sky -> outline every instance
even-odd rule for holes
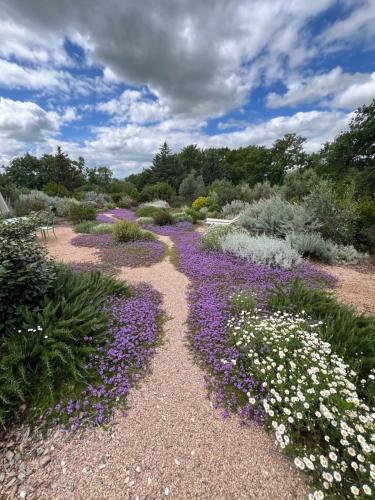
[[[106,165],[112,168],[116,177],[123,178],[148,166],[159,146],[166,140],[175,153],[191,143],[203,148],[224,146],[235,148],[252,144],[268,146],[288,132],[295,132],[307,138],[306,149],[312,152],[347,128],[354,109],[375,99],[375,0],[105,0],[0,0],[0,164],[6,165],[12,158],[27,152],[38,155],[53,152],[58,144],[74,158],[83,155],[88,166]]]

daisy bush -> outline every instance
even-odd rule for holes
[[[242,378],[244,371],[253,382],[252,387],[246,395],[252,414],[262,414],[268,426],[275,431],[277,446],[293,455],[296,467],[312,474],[318,487],[310,496],[317,499],[328,497],[368,497],[374,495],[375,471],[375,412],[358,395],[356,388],[357,383],[373,383],[374,372],[369,373],[369,381],[359,381],[356,373],[337,355],[333,352],[330,344],[322,340],[321,330],[322,322],[313,322],[304,315],[293,315],[278,311],[268,316],[257,309],[242,311],[228,321],[228,330],[235,354],[229,359],[221,359],[222,365],[232,365],[232,378],[237,372]]]

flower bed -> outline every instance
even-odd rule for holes
[[[136,215],[131,210],[119,208],[115,208],[117,209],[113,209],[105,210],[105,212],[97,214],[96,216],[96,220],[100,222],[103,222],[116,223],[116,219],[122,220],[125,219],[132,221],[136,221]],[[108,214],[114,216],[112,217],[108,216]]]
[[[104,347],[98,347],[96,354],[92,357],[89,368],[97,373],[97,382],[86,387],[82,392],[82,398],[74,400],[61,401],[53,408],[49,412],[50,417],[56,422],[66,422],[76,429],[82,424],[98,425],[106,421],[112,414],[116,406],[120,404],[124,405],[127,396],[132,386],[142,377],[149,367],[155,348],[160,331],[161,313],[161,300],[159,294],[148,285],[140,285],[133,288],[131,297],[112,297],[107,306],[111,313],[111,318],[106,341]],[[85,339],[90,343],[95,341],[91,336]]]
[[[248,414],[264,414],[267,425],[275,430],[277,446],[291,453],[298,468],[310,472],[315,478],[318,489],[311,494],[311,498],[324,498],[326,494],[340,497],[353,496],[372,496],[375,479],[375,416],[367,405],[359,399],[356,389],[356,373],[349,368],[340,357],[333,353],[330,344],[321,339],[322,322],[310,322],[306,317],[277,312],[270,316],[264,316],[258,311],[242,311],[239,317],[232,318],[228,324],[229,332],[235,352],[233,357],[221,360],[221,364],[230,366],[232,376],[241,378],[244,372],[253,383],[247,394]],[[373,372],[368,380],[361,383],[371,383],[374,378]]]
[[[111,234],[96,235],[92,234],[85,234],[74,237],[71,241],[71,245],[78,246],[89,247],[98,249],[97,253],[101,261],[99,265],[104,272],[110,272],[114,273],[118,267],[126,266],[129,267],[150,266],[162,260],[164,253],[164,246],[162,242],[147,239],[126,243],[118,243]]]

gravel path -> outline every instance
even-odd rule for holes
[[[147,281],[163,294],[165,310],[169,318],[165,325],[165,343],[158,351],[153,361],[153,371],[143,382],[140,388],[132,391],[129,400],[130,409],[127,416],[117,415],[110,432],[100,429],[86,432],[84,437],[77,435],[71,440],[56,446],[50,463],[33,474],[33,482],[38,485],[39,498],[52,499],[140,499],[175,498],[234,499],[245,498],[268,499],[306,498],[307,487],[290,462],[277,452],[272,438],[260,426],[241,427],[237,418],[223,419],[219,410],[212,409],[204,391],[204,374],[192,360],[186,345],[185,333],[188,308],[186,297],[188,280],[167,260],[150,267],[133,269],[122,268],[121,278],[132,283]],[[63,259],[67,250],[57,252],[58,243],[52,243],[57,256]],[[172,244],[168,236],[159,238],[168,245]],[[62,248],[67,244],[58,237]]]

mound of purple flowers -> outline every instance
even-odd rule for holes
[[[116,223],[116,219],[123,220],[121,219],[126,219],[131,221],[135,221],[136,219],[136,215],[131,210],[119,208],[115,208],[117,209],[110,209],[105,211],[105,212],[97,214],[96,219],[97,221],[102,222]],[[113,217],[108,216],[108,215],[112,215]]]
[[[51,417],[56,421],[67,421],[75,430],[83,423],[95,425],[103,424],[113,413],[116,405],[125,404],[127,396],[131,388],[145,373],[149,367],[154,351],[160,329],[161,309],[161,299],[159,294],[148,285],[143,284],[133,288],[130,297],[112,297],[107,306],[110,313],[110,322],[105,345],[97,348],[97,352],[92,358],[88,368],[97,372],[97,383],[88,385],[83,391],[81,399],[60,402],[49,412]],[[95,338],[87,337],[85,341],[95,343]]]
[[[189,338],[191,348],[208,369],[207,385],[216,394],[215,404],[225,403],[226,408],[236,408],[243,417],[250,415],[251,409],[245,396],[247,392],[252,390],[257,382],[249,378],[245,372],[234,372],[232,363],[222,364],[221,359],[237,359],[239,355],[236,349],[229,342],[226,325],[228,320],[233,314],[230,297],[236,291],[247,290],[256,298],[258,307],[264,308],[268,293],[276,284],[286,286],[298,277],[311,286],[323,281],[328,282],[333,281],[331,276],[315,268],[307,262],[291,270],[270,267],[256,264],[219,251],[205,251],[200,249],[201,235],[194,231],[186,231],[174,226],[163,226],[162,233],[171,237],[177,248],[180,271],[187,275],[191,282],[189,293]],[[260,415],[255,414],[255,420]],[[242,399],[246,404],[241,405]]]

